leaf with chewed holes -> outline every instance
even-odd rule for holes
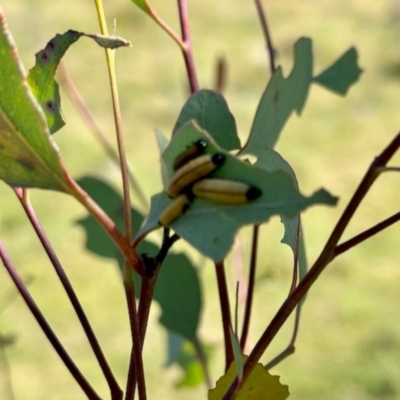
[[[196,197],[186,212],[170,224],[171,228],[179,235],[205,255],[216,261],[222,260],[230,249],[237,231],[242,225],[266,222],[272,215],[279,215],[291,218],[311,205],[320,204],[335,205],[337,200],[322,188],[307,198],[301,194],[292,179],[286,172],[281,170],[270,172],[244,162],[221,149],[210,135],[199,127],[195,122],[191,121],[185,125],[176,133],[163,155],[169,177],[173,174],[172,164],[176,156],[186,149],[189,144],[201,139],[207,141],[206,154],[224,153],[225,160],[221,167],[211,174],[211,178],[231,180],[242,182],[255,187],[261,191],[261,196],[254,201],[241,205],[223,204],[201,199]],[[161,214],[174,200],[168,197],[166,193],[162,192],[152,197],[150,213],[137,236],[137,241],[151,231],[159,227],[158,222]]]
[[[73,30],[69,30],[62,34],[58,34],[47,43],[46,47],[37,53],[35,66],[29,71],[28,82],[31,89],[41,106],[45,114],[49,128],[51,133],[55,133],[64,126],[65,122],[61,108],[61,102],[59,90],[59,86],[54,77],[58,66],[62,58],[71,45],[83,36],[93,39],[99,46],[112,49],[130,46],[130,42],[120,37],[80,32]]]
[[[293,69],[288,77],[284,78],[281,66],[275,71],[266,88],[259,103],[248,140],[241,153],[258,155],[261,150],[266,147],[273,149],[285,124],[294,111],[300,114],[305,104],[312,79],[313,58],[312,51],[312,41],[308,38],[300,38],[295,45],[295,53]]]
[[[29,86],[40,104],[46,116],[47,122],[51,133],[54,133],[64,126],[65,122],[61,110],[61,102],[58,83],[54,79],[55,72],[61,59],[70,46],[82,36],[82,33],[72,30],[70,30],[63,34],[58,34],[47,43],[46,47],[35,55],[36,59],[36,65],[29,71],[28,80]]]
[[[299,276],[301,281],[307,272],[307,262],[304,238],[300,215],[297,215],[292,218],[288,218],[284,216],[280,217],[284,226],[285,232],[281,242],[291,247],[294,256],[294,260],[298,260]],[[282,170],[289,174],[298,189],[298,184],[296,176],[290,164],[277,152],[275,150],[264,148],[259,154],[255,165],[260,167],[270,172],[278,170]],[[301,301],[304,302],[305,298]]]
[[[0,179],[12,186],[25,187],[34,187],[68,192],[57,149],[50,136],[43,111],[30,90],[26,80],[26,73],[19,57],[17,49],[7,26],[5,17],[0,7],[0,21],[1,25],[0,34],[0,158]]]
[[[351,85],[353,85],[359,78],[363,71],[358,65],[357,61],[358,57],[357,51],[354,47],[351,48],[345,53],[328,68],[317,76],[313,78],[313,81],[330,90],[342,96],[346,95]]]

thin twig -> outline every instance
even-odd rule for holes
[[[245,363],[243,374],[243,379],[246,380],[262,355],[293,311],[326,267],[335,257],[335,251],[337,244],[357,209],[372,185],[382,172],[380,167],[384,167],[400,146],[400,132],[377,158],[373,161],[330,236],[320,255],[311,268],[296,288],[283,303],[253,349]],[[238,379],[235,379],[225,394],[222,400],[227,400],[231,399],[238,387]]]
[[[296,244],[294,253],[293,268],[292,282],[289,290],[289,294],[294,290],[297,284],[298,279],[299,265],[298,266],[299,258],[299,245],[300,231],[301,221],[299,217],[299,222],[297,225],[296,240]]]
[[[59,279],[75,311],[92,349],[96,357],[106,379],[110,389],[112,399],[122,399],[122,392],[109,366],[93,330],[90,324],[75,292],[47,236],[43,229],[31,204],[26,190],[15,188],[14,191],[39,239]]]
[[[108,157],[119,165],[120,163],[118,153],[109,142],[106,136],[93,117],[70,76],[65,63],[62,59],[58,68],[59,74],[59,82],[63,87],[75,108],[80,115],[82,119],[86,124],[89,130],[100,144]],[[148,210],[149,208],[148,202],[138,182],[132,172],[132,167],[131,169],[128,164],[128,174],[133,192],[135,193],[144,210]]]
[[[298,333],[300,321],[302,302],[296,308],[295,320],[294,321],[292,336],[286,348],[269,362],[265,365],[265,369],[269,370],[278,364],[290,355],[295,352],[295,343]],[[301,220],[299,217],[299,222],[297,226],[296,241],[296,249],[294,253],[293,274],[292,279],[292,283],[289,292],[289,296],[293,291],[297,285],[299,266],[299,240],[301,232]]]
[[[142,343],[139,326],[139,321],[136,304],[135,290],[133,280],[133,271],[125,261],[124,270],[124,284],[130,322],[132,346],[130,361],[128,372],[125,400],[132,400],[134,399],[136,384],[138,385],[139,399],[142,400],[146,400],[147,397],[142,354]]]
[[[152,302],[155,287],[157,280],[162,264],[170,249],[176,241],[181,238],[175,234],[169,238],[169,229],[164,227],[164,232],[163,243],[159,252],[156,256],[154,260],[154,268],[152,276],[149,278],[146,277],[142,279],[139,307],[138,316],[139,314],[139,328],[142,342],[142,346],[143,345],[146,332],[150,309]]]
[[[182,49],[182,51],[188,76],[191,94],[195,93],[199,90],[199,86],[195,66],[193,55],[193,51],[190,38],[189,21],[187,6],[186,0],[178,0],[178,7],[180,20],[182,39],[184,46]]]
[[[216,70],[215,77],[214,90],[222,94],[224,92],[227,85],[227,63],[225,57],[221,56],[217,58],[215,72]]]
[[[167,33],[176,43],[182,50],[183,51],[185,46],[181,39],[179,37],[173,30],[156,12],[151,6],[148,2],[146,5],[148,13],[149,16]]]
[[[138,318],[140,342],[142,351],[144,343],[147,327],[149,315],[156,283],[162,263],[167,255],[168,251],[179,238],[177,234],[169,238],[169,229],[165,227],[164,231],[163,244],[158,254],[154,260],[154,269],[151,277],[144,276],[141,282],[141,286],[139,306],[137,318]],[[126,395],[126,399],[129,400],[133,397],[137,379],[136,374],[136,366],[134,362],[134,353],[132,348]]]
[[[225,371],[227,371],[230,365],[234,359],[232,346],[230,336],[229,329],[232,325],[231,322],[230,307],[227,286],[223,262],[216,262],[215,265],[220,303],[223,329],[225,352]]]
[[[99,396],[87,381],[64,348],[50,326],[27,289],[11,261],[1,240],[0,241],[0,257],[3,262],[3,264],[32,314],[38,323],[45,335],[65,365],[88,398],[92,400],[100,400]]]
[[[248,285],[247,296],[245,306],[244,320],[243,322],[242,333],[240,339],[240,346],[243,353],[246,343],[249,329],[252,306],[254,294],[255,279],[257,262],[258,239],[259,235],[259,226],[254,224],[253,229],[253,233],[251,253],[251,257],[249,269],[249,280]]]
[[[266,43],[267,50],[269,54],[270,66],[271,74],[275,73],[276,68],[275,63],[275,52],[272,44],[272,40],[269,32],[266,15],[263,9],[262,5],[261,0],[255,0],[255,3],[260,21],[264,36]]]
[[[125,234],[128,241],[130,242],[132,238],[131,202],[130,198],[129,175],[127,163],[126,154],[122,124],[121,112],[115,68],[115,51],[109,48],[105,48],[105,52],[107,63],[110,85],[112,100],[117,141],[123,187],[124,209]],[[95,3],[99,21],[101,33],[106,36],[108,35],[108,30],[103,7],[102,0],[95,0]]]
[[[359,244],[380,232],[400,220],[400,212],[399,212],[384,220],[367,230],[339,245],[335,249],[335,257],[343,253],[353,247]]]
[[[295,352],[295,343],[298,333],[300,319],[301,311],[301,304],[299,304],[296,309],[296,311],[293,331],[291,339],[288,345],[285,350],[284,350],[270,361],[263,367],[267,370],[270,370],[286,358]]]

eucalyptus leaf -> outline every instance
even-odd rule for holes
[[[45,48],[38,52],[35,56],[36,62],[34,67],[29,71],[28,80],[29,85],[32,91],[42,108],[45,114],[50,131],[54,133],[65,125],[65,121],[61,109],[61,101],[58,84],[54,78],[55,73],[61,59],[70,46],[82,36],[82,33],[72,30],[70,30],[63,34],[58,34],[48,42]]]
[[[288,218],[284,216],[280,217],[284,226],[284,235],[282,242],[291,247],[295,259],[298,258],[299,276],[300,280],[304,277],[307,272],[307,262],[305,245],[305,241],[302,228],[300,214],[292,218]],[[267,170],[270,171],[282,170],[286,172],[291,176],[293,181],[296,185],[298,187],[297,179],[293,170],[289,163],[278,153],[271,149],[263,149],[263,152],[260,153],[255,165]]]
[[[312,77],[313,58],[312,51],[312,43],[310,39],[306,38],[300,38],[295,45],[295,55],[294,66],[292,71],[288,78],[284,79],[281,67],[276,70],[268,84],[266,89],[261,98],[254,120],[248,141],[242,151],[242,155],[247,153],[258,155],[263,148],[273,148],[275,145],[284,126],[291,114],[295,111],[300,114],[304,106],[308,93]]]
[[[5,17],[0,7],[0,83],[0,179],[12,186],[25,187],[33,187],[68,192],[68,185],[66,184],[59,157],[58,151],[50,136],[45,117],[41,108],[28,86],[26,78],[26,73],[20,60],[16,46],[6,24]]]
[[[188,143],[200,139],[208,141],[206,152],[210,153],[223,152],[226,158],[224,164],[210,176],[212,177],[243,182],[260,189],[262,193],[261,197],[254,201],[241,206],[220,204],[196,198],[185,213],[170,225],[173,230],[203,254],[216,261],[222,260],[230,249],[237,231],[242,225],[267,222],[272,215],[281,215],[292,218],[309,206],[316,204],[336,205],[336,199],[324,190],[319,190],[308,198],[300,194],[296,185],[288,174],[283,171],[268,172],[262,169],[244,162],[228,153],[224,153],[207,133],[194,122],[188,122],[175,136],[163,154],[170,176],[173,174],[172,165],[174,158],[183,150],[186,139]],[[161,213],[173,200],[163,192],[152,197],[150,213],[137,236],[144,236],[149,232],[159,227],[158,221]]]
[[[235,119],[229,109],[226,101],[220,93],[210,90],[203,89],[190,96],[182,109],[175,126],[173,130],[173,136],[188,122],[192,120],[196,121],[199,126],[208,132],[219,145],[227,151],[240,148],[240,141],[237,132]]]
[[[336,93],[345,96],[351,85],[352,85],[358,80],[362,72],[357,63],[358,54],[356,48],[351,48],[346,52],[340,58],[324,71],[313,79],[314,82]]]
[[[59,86],[55,79],[55,73],[62,58],[71,45],[75,43],[80,37],[85,36],[94,40],[99,46],[113,49],[123,46],[130,46],[131,43],[122,38],[114,36],[106,36],[99,34],[84,33],[73,30],[69,30],[62,34],[58,34],[48,42],[44,49],[38,52],[35,56],[35,66],[29,71],[28,80],[29,85],[32,91],[42,108],[45,114],[49,128],[51,133],[55,133],[65,125],[65,121],[61,109],[61,100],[59,90]]]
[[[124,223],[123,200],[121,195],[109,184],[95,177],[86,176],[76,181],[97,203],[113,220],[116,225],[120,230],[124,230]],[[115,259],[119,262],[123,262],[123,258],[118,248],[108,235],[92,216],[88,215],[76,221],[78,225],[82,226],[86,234],[86,248],[90,251],[100,256]],[[143,220],[143,216],[135,209],[131,207],[132,219],[132,225],[134,233],[138,231]]]
[[[154,295],[154,300],[158,302],[162,310],[160,318],[160,323],[168,329],[181,335],[192,342],[196,341],[198,327],[202,305],[202,300],[200,282],[196,270],[186,255],[182,253],[178,254],[173,253],[169,253],[164,262],[160,270]]]

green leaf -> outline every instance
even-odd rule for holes
[[[234,399],[237,400],[286,400],[289,396],[288,386],[284,385],[279,382],[279,377],[270,374],[263,368],[262,364],[258,363],[253,370],[239,391],[235,394]],[[208,400],[221,400],[232,383],[238,375],[235,361],[233,362],[226,373],[218,381],[216,387],[208,392]],[[247,357],[243,355],[243,363]]]
[[[150,13],[147,0],[130,0],[146,13],[149,14],[151,14]]]
[[[160,323],[170,330],[178,333],[192,342],[196,341],[196,335],[202,306],[202,302],[200,284],[196,270],[186,255],[170,253],[166,258],[160,270],[154,295],[154,300],[159,302],[162,312],[160,319]]]
[[[175,385],[177,388],[188,387],[194,387],[204,383],[204,373],[196,353],[193,343],[185,339],[181,336],[170,331],[168,331],[168,346],[169,354],[167,362],[164,366],[168,367],[172,365],[176,365],[183,371],[183,375]],[[207,346],[206,351],[208,357],[212,349],[210,346]]]
[[[191,120],[195,120],[199,126],[208,132],[221,147],[228,151],[240,148],[240,141],[237,132],[235,120],[227,105],[226,101],[222,95],[217,92],[210,90],[200,90],[191,96],[185,104],[180,114],[173,131],[174,136],[185,124]]]
[[[61,110],[61,102],[58,85],[54,78],[56,70],[61,59],[71,44],[77,41],[83,34],[76,31],[70,30],[63,34],[58,34],[47,43],[46,47],[35,55],[36,61],[35,66],[29,71],[28,80],[29,85],[32,91],[42,108],[45,114],[50,131],[54,133],[64,126],[65,122]]]
[[[108,184],[96,178],[87,176],[80,179],[77,182],[99,205],[113,220],[118,228],[124,230],[123,200],[121,196]],[[115,259],[120,262],[123,259],[117,247],[108,235],[92,216],[89,215],[75,222],[82,226],[86,233],[86,248],[96,254],[105,257]],[[134,232],[138,231],[143,220],[143,216],[139,212],[132,208],[132,223]]]
[[[277,152],[271,149],[266,149],[264,148],[259,154],[255,165],[266,170],[267,171],[272,172],[280,170],[285,171],[292,179],[297,189],[298,185],[297,179],[293,170],[287,161]],[[295,257],[298,252],[298,241],[300,225],[300,215],[297,215],[292,218],[288,218],[283,215],[281,219],[284,225],[285,231],[282,243],[284,243],[291,247]]]
[[[167,359],[164,365],[166,368],[169,367],[175,363],[178,359],[183,349],[186,339],[184,338],[180,335],[172,331],[167,330]]]
[[[307,38],[300,38],[295,45],[295,60],[293,70],[287,79],[284,78],[281,67],[278,68],[272,77],[260,101],[248,141],[242,151],[243,154],[250,153],[257,156],[263,147],[273,148],[286,122],[294,110],[300,115],[307,97],[312,76],[312,71],[313,61],[311,40]]]
[[[161,154],[163,153],[168,145],[168,140],[164,134],[156,128],[156,136],[159,149]],[[161,155],[161,167],[162,177],[164,185],[166,185],[168,180],[169,175],[167,166],[163,157]]]
[[[100,46],[113,49],[123,46],[130,46],[131,43],[122,38],[114,36],[106,36],[99,34],[84,33],[73,30],[69,30],[63,34],[58,34],[47,43],[46,47],[35,55],[36,62],[34,67],[29,71],[28,80],[29,85],[32,91],[42,108],[45,114],[49,128],[51,133],[55,133],[65,125],[65,121],[61,109],[61,101],[58,84],[54,78],[57,68],[62,58],[71,45],[77,41],[82,35],[91,38]]]
[[[294,257],[298,259],[299,275],[301,281],[307,272],[307,262],[304,238],[302,231],[300,214],[292,218],[288,218],[283,215],[281,219],[284,226],[284,236],[281,242],[288,245],[292,249]],[[291,177],[297,188],[298,188],[298,183],[294,172],[289,163],[277,152],[271,149],[264,149],[259,155],[255,165],[260,167],[268,171],[282,170],[288,173]]]
[[[262,194],[260,198],[253,202],[239,206],[219,204],[196,198],[185,213],[170,225],[173,230],[203,254],[216,261],[222,260],[231,247],[237,230],[243,225],[266,222],[273,215],[282,215],[292,218],[309,206],[316,204],[336,205],[336,199],[324,190],[320,190],[309,197],[301,195],[291,177],[284,171],[269,172],[246,163],[228,153],[225,153],[226,159],[222,167],[212,174],[211,177],[240,181],[256,187],[261,190]],[[185,139],[187,140],[186,145],[199,139],[208,140],[207,153],[223,152],[206,132],[199,128],[195,123],[191,122],[186,125],[176,134],[163,155],[171,175],[173,159],[185,148]],[[159,227],[158,222],[160,214],[173,200],[163,192],[152,197],[150,213],[137,236],[144,235]]]
[[[358,80],[360,75],[363,71],[358,67],[357,60],[358,56],[355,48],[351,48],[345,53],[334,63],[328,68],[312,80],[315,82],[336,93],[344,96],[352,84],[353,84]]]
[[[0,158],[0,179],[12,186],[27,187],[33,187],[68,192],[68,187],[65,181],[59,159],[58,151],[50,136],[45,117],[41,108],[27,85],[25,71],[19,57],[18,52],[7,26],[4,14],[0,7],[0,21],[1,25],[0,34]]]

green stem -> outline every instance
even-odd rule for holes
[[[132,238],[131,204],[130,198],[129,177],[123,133],[119,99],[117,82],[115,70],[115,50],[105,48],[106,57],[109,76],[112,99],[117,140],[123,187],[124,207],[125,235],[128,241],[130,242]],[[102,0],[95,0],[95,3],[100,25],[102,35],[108,36],[108,32]]]

